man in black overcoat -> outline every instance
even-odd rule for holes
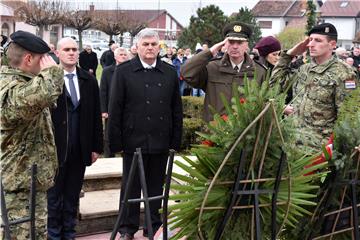
[[[102,151],[103,140],[98,83],[95,78],[83,69],[76,67],[79,55],[77,43],[71,38],[63,38],[58,42],[57,51],[57,55],[64,70],[64,76],[65,84],[63,93],[59,97],[57,101],[57,107],[52,110],[52,118],[54,126],[55,140],[59,162],[59,171],[55,179],[55,185],[48,192],[48,239],[55,240],[70,240],[75,239],[75,230],[79,200],[79,196],[83,183],[85,168],[95,162]]]
[[[113,80],[109,106],[109,112],[108,133],[111,152],[123,152],[123,175],[121,200],[127,183],[134,152],[138,147],[142,150],[149,197],[158,195],[162,195],[167,161],[169,149],[179,150],[182,131],[182,106],[176,70],[170,65],[162,61],[157,57],[159,52],[159,36],[154,30],[144,29],[138,33],[137,42],[138,55],[129,61],[121,64],[116,67]],[[127,214],[121,221],[120,229],[121,239],[133,239],[134,235],[139,229],[140,204],[130,204],[126,210]],[[155,232],[162,224],[159,212],[161,200],[150,202],[152,226]],[[129,197],[134,198],[139,198],[141,189],[137,170]],[[148,233],[145,225],[144,236]]]
[[[117,63],[104,68],[102,73],[100,85],[100,94],[101,110],[102,118],[104,119],[105,127],[105,133],[107,129],[108,112],[108,108],[110,96],[111,85],[112,79],[115,69],[116,66],[128,60],[129,56],[129,55],[128,51],[124,48],[120,47],[114,50],[114,57],[116,62]],[[108,140],[106,136],[105,135],[104,148],[104,157],[114,157],[114,154],[110,152],[110,150],[108,144]]]
[[[87,45],[85,45],[84,49],[80,54],[79,59],[79,63],[80,67],[96,77],[96,71],[98,64],[98,60],[97,55],[94,51],[93,53],[91,46]]]

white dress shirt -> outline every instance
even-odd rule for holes
[[[71,94],[69,84],[69,80],[67,76],[65,75],[68,74],[74,74],[73,78],[74,84],[76,91],[78,102],[80,99],[80,95],[78,79],[76,73],[76,69],[72,72],[66,72],[68,71],[64,70],[64,79],[66,88],[69,94],[70,92]]]
[[[141,62],[141,63],[145,69],[148,69],[155,68],[157,60],[155,59],[154,63],[150,65],[143,61],[141,60],[143,59],[139,58]]]
[[[239,72],[242,66],[243,62],[243,61],[239,64],[237,65],[230,60],[233,70],[234,69],[236,65],[238,68],[237,72],[238,71]]]

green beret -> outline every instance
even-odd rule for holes
[[[241,22],[233,22],[228,24],[223,28],[223,32],[224,38],[229,38],[229,40],[233,40],[248,41],[252,34],[252,28],[251,26]]]
[[[318,34],[330,36],[338,38],[337,37],[337,31],[334,25],[333,25],[329,23],[325,23],[315,26],[309,31],[308,36],[310,36],[312,34]]]
[[[50,51],[50,49],[47,44],[47,43],[37,36],[31,33],[19,30],[15,32],[10,35],[11,41],[17,44],[30,52],[42,54],[46,53]]]

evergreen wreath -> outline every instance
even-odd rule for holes
[[[241,151],[247,151],[244,174],[247,176],[243,183],[247,188],[251,188],[258,183],[260,189],[273,190],[278,164],[282,151],[286,153],[287,159],[278,193],[276,219],[278,228],[277,233],[277,239],[288,239],[292,229],[296,228],[300,218],[311,215],[316,206],[316,199],[321,179],[327,175],[327,161],[317,164],[311,164],[321,157],[321,153],[312,156],[296,145],[293,117],[283,119],[283,111],[285,104],[285,93],[280,93],[280,86],[276,85],[270,88],[267,80],[260,87],[255,80],[250,81],[245,77],[243,87],[233,86],[233,97],[230,103],[226,101],[225,96],[220,96],[228,114],[222,116],[214,111],[214,121],[208,124],[209,131],[205,133],[197,133],[205,140],[199,145],[194,145],[191,151],[198,159],[192,160],[184,156],[185,163],[175,160],[175,164],[185,171],[186,175],[173,173],[173,177],[180,183],[171,185],[172,189],[179,193],[169,197],[179,203],[169,207],[169,223],[173,230],[180,227],[180,231],[172,239],[178,239],[185,237],[189,239],[214,239],[219,220],[223,217],[225,209],[230,200],[232,188]],[[254,235],[252,198],[242,198],[237,206],[238,210],[234,211],[224,231],[223,239],[251,239]],[[262,238],[267,240],[271,235],[270,223],[271,219],[271,194],[259,195],[261,216]]]

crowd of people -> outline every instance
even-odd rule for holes
[[[120,152],[123,159],[122,199],[136,147],[142,149],[149,196],[161,195],[169,149],[180,150],[183,116],[181,96],[188,94],[204,97],[204,122],[213,121],[209,106],[221,114],[225,114],[225,107],[220,97],[221,92],[229,102],[232,97],[232,85],[244,86],[244,76],[259,83],[270,80],[270,85],[280,83],[282,90],[291,89],[287,103],[284,109],[285,115],[296,115],[298,120],[297,129],[304,134],[298,137],[299,144],[311,144],[319,148],[331,135],[339,107],[348,93],[360,86],[358,76],[360,53],[359,42],[354,42],[353,66],[340,50],[335,51],[337,42],[337,30],[333,25],[326,23],[315,26],[305,39],[288,50],[282,50],[280,42],[273,36],[263,37],[250,52],[248,42],[252,35],[252,27],[241,22],[232,22],[223,27],[224,40],[210,47],[205,44],[198,46],[193,56],[190,49],[168,49],[164,56],[160,56],[159,37],[156,31],[146,28],[138,33],[136,45],[132,46],[130,51],[111,42],[108,50],[99,58],[103,69],[99,88],[96,76],[98,58],[87,45],[80,54],[77,42],[70,38],[62,38],[57,44],[56,50],[31,33],[20,31],[13,33],[6,52],[9,66],[2,66],[0,79],[1,93],[1,181],[10,220],[27,216],[30,176],[27,170],[33,164],[38,164],[36,219],[36,239],[75,239],[75,230],[80,191],[83,183],[85,168],[95,162],[104,151],[105,157],[111,157]],[[139,228],[140,204],[131,204],[125,212],[119,230],[122,239],[131,240]],[[150,203],[152,227],[156,231],[162,224],[159,212],[161,200]],[[29,239],[29,224],[11,225],[11,233],[19,239]],[[138,198],[142,195],[138,174],[136,175],[129,198]],[[144,226],[144,237],[148,227]],[[185,93],[192,86],[192,92]],[[105,122],[105,132],[101,123]]]

